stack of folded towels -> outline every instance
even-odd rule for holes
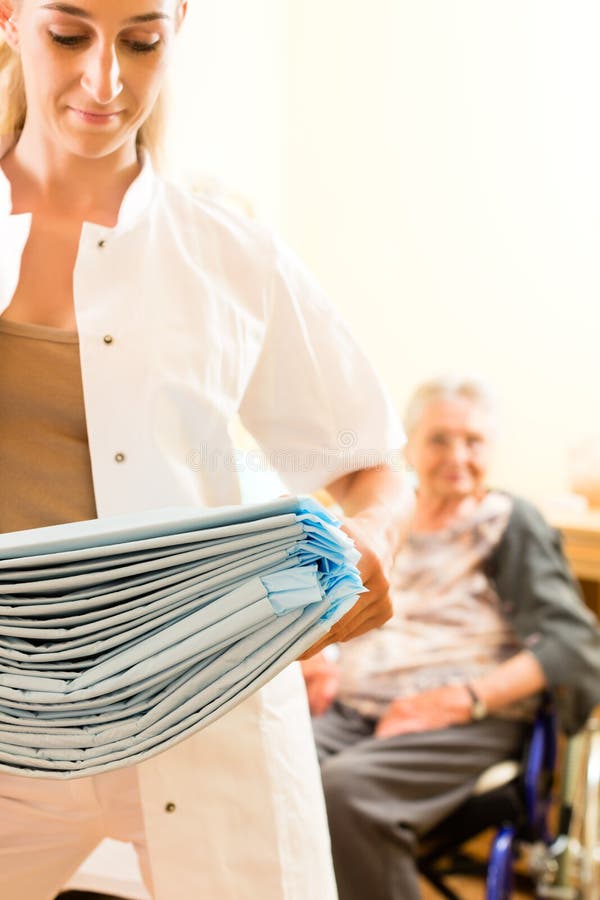
[[[62,778],[81,777],[137,763],[170,747],[221,716],[317,642],[353,604],[363,589],[357,567],[358,553],[333,516],[311,499],[284,498],[268,504],[203,511],[184,509],[154,511],[0,535],[0,769],[21,775]]]

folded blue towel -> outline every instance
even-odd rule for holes
[[[363,588],[356,564],[360,556],[334,516],[310,498],[285,498],[265,504],[200,511],[186,508],[153,511],[0,535],[0,770],[37,777],[72,778],[95,774],[141,761],[164,750],[214,721],[273,677],[317,641],[352,607]]]

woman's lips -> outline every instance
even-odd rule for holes
[[[69,107],[70,110],[76,114],[79,118],[87,123],[101,125],[112,121],[120,115],[120,111],[117,111],[109,113],[97,113],[73,107]]]

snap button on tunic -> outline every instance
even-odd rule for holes
[[[115,461],[118,463],[123,463],[125,460],[125,454],[121,452],[119,452],[115,454]]]
[[[105,335],[103,339],[105,344],[109,345],[113,343],[114,339],[112,335]]]
[[[172,802],[168,802],[165,806],[165,811],[168,813],[173,813],[176,809],[176,804]]]

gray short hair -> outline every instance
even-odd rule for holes
[[[459,397],[468,399],[489,415],[495,433],[497,422],[497,403],[494,393],[488,384],[479,376],[463,375],[456,375],[440,376],[420,384],[415,390],[409,400],[405,410],[404,425],[408,436],[413,432],[425,409],[430,403],[438,400],[451,399]]]

